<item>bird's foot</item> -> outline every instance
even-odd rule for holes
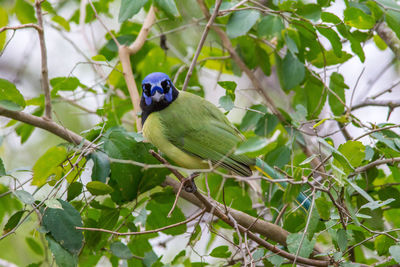
[[[193,193],[197,192],[197,187],[194,181],[194,177],[195,179],[198,175],[199,177],[199,173],[194,173],[191,175],[183,181],[184,185],[184,187],[185,191],[189,193]]]

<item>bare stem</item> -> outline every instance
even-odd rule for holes
[[[42,88],[44,92],[45,100],[45,118],[50,119],[51,119],[51,115],[52,111],[51,102],[50,89],[48,75],[47,56],[47,52],[45,40],[44,36],[43,19],[41,5],[42,1],[38,0],[36,0],[35,3],[36,14],[38,22],[38,26],[42,29],[37,31],[39,36],[40,45],[41,53],[41,61],[42,83]]]
[[[212,25],[218,14],[218,11],[222,2],[222,0],[217,0],[215,6],[213,13],[208,22],[204,30],[199,43],[193,59],[190,66],[183,85],[182,90],[185,91],[186,89],[196,63],[202,48],[204,44],[209,31]]]

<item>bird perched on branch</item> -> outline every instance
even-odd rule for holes
[[[142,83],[142,95],[141,99],[143,136],[178,165],[190,169],[208,169],[211,163],[228,170],[238,175],[247,177],[252,175],[252,169],[255,168],[271,178],[278,179],[284,178],[270,166],[259,158],[254,159],[242,154],[235,154],[235,148],[243,139],[240,133],[217,107],[201,97],[184,91],[178,91],[171,81],[168,75],[158,72],[154,72],[145,77]],[[297,202],[307,209],[311,203],[302,192],[297,198]]]

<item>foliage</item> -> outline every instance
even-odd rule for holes
[[[399,105],[398,101],[374,102],[381,94],[367,99],[357,106],[351,106],[350,93],[358,86],[347,83],[340,67],[352,60],[366,62],[366,44],[374,44],[380,49],[389,49],[396,38],[400,38],[400,6],[393,0],[372,0],[344,1],[344,12],[334,12],[337,2],[329,0],[307,1],[282,0],[266,1],[223,1],[202,49],[187,88],[189,92],[203,96],[211,88],[204,88],[199,79],[203,70],[219,72],[232,78],[216,82],[224,93],[217,101],[224,112],[235,110],[243,98],[241,89],[234,76],[248,75],[250,90],[255,92],[237,127],[247,139],[238,145],[235,153],[261,158],[272,167],[266,178],[256,171],[252,180],[239,179],[221,170],[207,170],[195,179],[198,189],[219,212],[212,216],[201,215],[190,222],[189,217],[202,208],[195,194],[175,203],[177,187],[171,190],[171,170],[162,165],[149,151],[157,149],[145,141],[135,120],[132,103],[120,54],[122,45],[130,46],[137,38],[141,38],[142,18],[154,10],[158,25],[153,25],[143,46],[129,58],[139,93],[141,80],[151,72],[160,71],[169,74],[177,88],[181,88],[198,45],[201,33],[215,8],[215,0],[121,0],[89,0],[83,8],[76,1],[17,1],[3,1],[0,10],[0,27],[9,26],[0,30],[0,50],[14,49],[12,30],[20,32],[23,27],[41,34],[51,27],[64,36],[71,36],[79,29],[93,27],[109,18],[118,25],[117,30],[107,30],[91,57],[75,45],[76,50],[92,68],[90,73],[101,81],[90,85],[74,70],[46,81],[44,72],[55,73],[45,65],[41,79],[51,87],[48,96],[42,91],[32,98],[25,96],[19,85],[4,77],[0,78],[0,116],[12,119],[4,125],[4,132],[17,134],[22,143],[40,146],[31,135],[39,127],[66,140],[40,154],[29,169],[9,169],[5,163],[17,156],[0,152],[0,221],[3,232],[0,238],[4,244],[9,244],[13,233],[23,237],[32,256],[31,266],[48,266],[55,262],[59,266],[96,266],[102,257],[115,266],[160,266],[249,265],[281,266],[292,255],[298,263],[315,265],[301,260],[313,259],[324,265],[347,266],[358,264],[400,264],[399,214],[400,202],[400,137],[397,130],[400,125],[361,120],[354,111],[371,104],[389,107],[388,118]],[[84,112],[96,117],[96,125],[88,126],[77,137],[56,119],[40,118],[49,106],[63,100]],[[312,203],[309,210],[298,208],[294,201],[302,190]],[[277,77],[275,86],[279,96],[264,86],[259,77]],[[281,254],[260,242],[252,232],[268,239],[275,249],[284,250],[287,254]],[[354,138],[347,132],[351,126],[366,134]],[[267,221],[274,223],[274,229],[267,233],[259,226]],[[382,26],[394,34],[389,41],[377,29]],[[20,171],[29,173],[29,188],[19,177]],[[44,13],[44,27],[40,25],[37,9]],[[97,99],[98,107],[85,105],[93,98]],[[33,231],[22,228],[27,224],[34,225]],[[68,56],[60,52],[58,61]],[[112,5],[120,7],[114,15]],[[192,172],[179,169],[186,176]],[[254,225],[247,234],[242,231]],[[336,132],[343,133],[343,137],[337,138]],[[19,261],[0,255],[10,261]],[[304,130],[306,124],[312,131]]]

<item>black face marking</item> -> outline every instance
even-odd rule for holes
[[[170,85],[170,81],[169,80],[165,80],[161,82],[161,85],[163,89],[164,94],[167,94],[169,91],[171,87]]]
[[[142,87],[143,91],[147,96],[151,96],[151,84],[147,83],[145,84],[143,84]]]
[[[168,107],[178,96],[179,92],[172,84],[173,83],[169,80],[165,80],[161,82],[162,90],[163,88],[163,93],[166,94],[171,90],[172,90],[172,99],[170,102],[165,98],[157,102],[158,101],[152,101],[150,105],[146,105],[145,99],[144,95],[142,95],[140,104],[142,111],[142,125],[143,125],[148,116],[153,112],[159,111],[164,109]],[[147,83],[146,83],[142,85],[143,91],[147,96],[151,96],[151,84]],[[146,93],[148,89],[149,93]]]

